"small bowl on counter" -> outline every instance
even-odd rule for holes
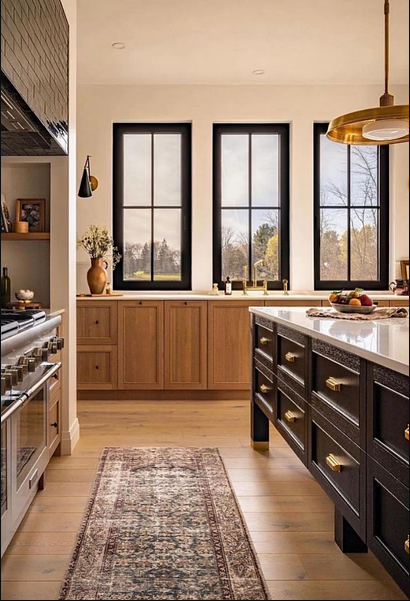
[[[21,290],[15,293],[15,295],[16,299],[21,302],[29,302],[33,300],[34,296],[34,291],[28,290]]]

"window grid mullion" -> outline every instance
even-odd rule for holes
[[[152,132],[151,157],[151,282],[155,281],[154,280],[154,259],[155,255],[154,238],[155,233],[154,228],[154,210],[155,188],[154,160],[155,152],[155,147],[154,149],[155,141],[155,136]]]
[[[348,281],[351,281],[351,259],[352,249],[351,244],[352,240],[351,223],[351,185],[352,181],[351,172],[351,146],[348,146],[348,159],[347,172],[348,176],[347,191],[347,202],[348,206],[347,225],[347,243],[348,251],[347,249],[348,273]]]
[[[252,236],[253,214],[252,210],[253,204],[253,183],[252,170],[253,166],[252,147],[252,134],[249,134],[249,178],[248,176],[249,184],[249,204],[248,208],[249,212],[248,217],[248,226],[249,230],[248,241],[249,241],[248,258],[249,263],[248,268],[248,280],[251,281],[252,279],[252,264],[253,260],[252,243]]]

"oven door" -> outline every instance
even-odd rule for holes
[[[2,543],[1,554],[2,556],[5,550],[3,546],[3,542],[8,540],[12,534],[12,523],[11,500],[11,456],[9,443],[11,438],[10,435],[10,422],[5,422],[1,424],[1,539]]]
[[[47,443],[48,425],[48,411],[50,379],[60,368],[62,364],[56,364],[46,369],[43,376],[26,394],[26,399],[19,409],[14,412],[11,421],[12,457],[12,514],[13,524],[19,523],[33,499],[38,489],[38,483],[45,470],[49,460]]]

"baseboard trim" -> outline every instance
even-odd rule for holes
[[[61,447],[61,455],[71,455],[73,452],[79,440],[80,436],[80,426],[78,417],[73,423],[69,431],[62,432]]]
[[[101,391],[78,391],[78,400],[83,401],[116,401],[128,400],[159,401],[219,401],[228,400],[241,401],[250,399],[250,391],[246,390],[242,391],[211,390],[191,391],[184,390],[150,391],[133,391],[129,390]]]

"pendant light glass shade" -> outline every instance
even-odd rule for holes
[[[340,143],[350,145],[388,145],[409,142],[409,105],[395,105],[394,98],[389,92],[390,60],[390,33],[389,29],[390,21],[390,0],[385,0],[384,4],[385,22],[385,92],[380,100],[380,106],[344,115],[334,120],[330,124],[327,135],[330,140]]]

